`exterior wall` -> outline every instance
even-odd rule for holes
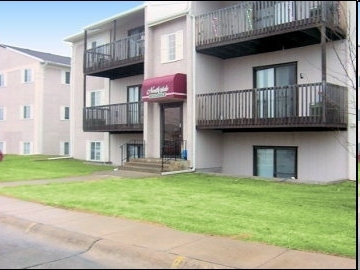
[[[102,142],[101,162],[109,162],[115,165],[120,165],[122,161],[121,156],[120,146],[129,141],[134,139],[143,140],[142,134],[110,134],[107,132],[83,132],[83,107],[90,107],[90,91],[101,91],[102,95],[101,100],[101,105],[123,103],[127,103],[127,86],[141,85],[144,79],[142,75],[127,77],[122,79],[110,80],[106,78],[90,76],[86,76],[86,105],[83,101],[84,97],[83,52],[84,54],[84,39],[79,37],[79,40],[73,43],[72,58],[73,62],[72,75],[73,80],[71,89],[72,105],[72,117],[71,128],[72,154],[74,158],[84,160],[90,160],[89,143],[94,141],[98,142]],[[127,38],[128,30],[144,25],[144,16],[135,15],[129,19],[118,20],[116,27],[116,39]],[[91,48],[92,42],[96,41],[97,46],[103,45],[113,40],[113,31],[112,33],[113,21],[101,27],[101,32],[92,33],[88,32],[87,48]]]
[[[41,101],[40,100],[42,108],[38,116],[42,118],[42,130],[39,130],[39,136],[42,136],[42,149],[46,149],[47,153],[56,155],[59,154],[60,146],[60,142],[70,142],[70,120],[62,120],[62,106],[70,107],[70,86],[62,82],[62,72],[66,71],[70,72],[70,68],[66,68],[58,66],[50,66],[48,65],[44,67],[44,76],[43,97]]]
[[[196,168],[201,171],[209,170],[214,171],[220,170],[222,173],[253,176],[253,145],[266,145],[281,146],[292,145],[298,147],[298,176],[300,180],[326,182],[347,179],[356,179],[353,159],[354,153],[352,147],[354,139],[354,132],[350,112],[349,119],[349,127],[347,131],[309,132],[300,133],[292,132],[280,133],[281,137],[265,132],[234,133],[222,135],[215,131],[196,131]],[[298,48],[224,60],[209,56],[196,54],[195,68],[196,72],[196,93],[202,93],[219,92],[244,89],[252,89],[254,85],[253,71],[254,67],[293,62],[297,62],[297,84],[321,82],[321,45],[317,44]],[[349,94],[353,92],[346,69],[353,70],[348,65],[349,44],[345,40],[327,43],[327,78],[327,82],[349,87]],[[195,5],[198,13],[216,9],[213,3],[197,1]]]
[[[356,178],[356,163],[349,146],[355,142],[354,117],[349,115],[349,127],[346,131],[300,132],[243,132],[225,133],[213,130],[196,130],[196,94],[246,89],[252,89],[254,85],[253,71],[255,67],[293,62],[297,63],[297,84],[322,82],[321,44],[225,60],[197,53],[194,48],[194,15],[236,4],[241,1],[180,1],[176,4],[170,5],[166,2],[149,1],[145,9],[145,17],[129,16],[126,28],[130,29],[145,23],[145,51],[144,76],[136,76],[112,81],[87,76],[87,91],[103,88],[105,104],[110,104],[126,102],[126,88],[130,85],[141,84],[143,80],[177,73],[187,74],[187,98],[183,104],[183,139],[187,141],[188,157],[192,168],[201,171],[216,171],[229,174],[253,176],[253,145],[274,146],[296,146],[298,150],[297,155],[297,171],[299,181],[325,182]],[[160,157],[160,143],[161,133],[160,104],[156,102],[144,102],[144,134],[127,134],[87,133],[82,132],[82,112],[83,86],[82,63],[83,47],[80,41],[74,45],[73,56],[74,66],[72,78],[74,78],[72,90],[73,105],[72,141],[74,146],[73,153],[75,158],[87,159],[85,143],[91,140],[102,140],[106,145],[103,151],[103,159],[118,164],[122,162],[119,147],[130,139],[145,139],[145,157]],[[346,40],[326,43],[326,81],[332,83],[349,87],[349,81],[354,80],[340,66],[350,67],[352,59],[348,56],[349,46]],[[177,61],[161,64],[161,36],[183,30],[183,58]],[[108,28],[104,27],[110,33],[102,32],[88,39],[88,47],[94,39],[100,39],[105,43],[113,40],[109,22]],[[119,24],[116,33],[117,38],[126,36],[128,31]],[[347,3],[349,11],[355,11],[354,4]],[[349,98],[353,92],[349,88]]]
[[[41,60],[11,49],[1,48],[0,49],[0,73],[5,74],[6,84],[4,87],[0,87],[0,107],[4,107],[6,112],[5,121],[0,121],[0,141],[5,142],[5,153],[10,154],[22,154],[22,142],[30,142],[32,145],[31,154],[39,154],[60,155],[60,142],[70,142],[69,135],[69,120],[63,121],[60,120],[60,106],[70,106],[70,86],[61,84],[61,74],[62,70],[70,71],[70,67],[58,67],[49,64],[45,65],[40,63]],[[24,105],[32,105],[31,111],[32,115],[31,119],[21,119],[21,107]],[[28,83],[22,83],[22,73],[25,68],[32,69],[32,73],[33,81]]]
[[[183,103],[183,125],[182,129],[183,133],[183,140],[187,141],[188,158],[191,164],[191,157],[193,154],[192,148],[193,142],[192,136],[193,132],[192,130],[194,122],[192,118],[192,103],[189,104],[189,100],[192,99],[193,92],[192,91],[191,67],[192,51],[191,49],[187,49],[191,41],[191,32],[188,31],[189,27],[191,30],[191,23],[188,23],[186,15],[179,18],[152,26],[146,29],[146,52],[151,52],[151,54],[147,53],[145,55],[145,78],[152,78],[179,73],[183,73],[187,75],[187,98]],[[160,131],[160,105],[156,102],[145,102],[144,111],[144,139],[146,143],[145,156],[159,158],[160,156],[160,140],[161,136]],[[183,30],[183,58],[177,61],[166,63],[161,63],[161,36],[167,34],[173,33],[180,30]],[[152,6],[149,6],[147,11],[151,13]]]
[[[275,132],[265,133],[242,133],[224,134],[223,139],[224,142],[222,172],[226,174],[233,174],[249,176],[253,176],[253,146],[293,146],[298,147],[297,152],[298,176],[299,182],[317,182],[321,183],[348,179],[347,160],[347,151],[339,144],[333,143],[336,135],[330,132]],[[328,145],[332,145],[331,149]]]
[[[102,156],[104,162],[109,162],[109,153],[104,151],[108,148],[108,134],[104,132],[83,132],[83,123],[84,91],[83,61],[83,55],[84,47],[82,41],[77,43],[73,44],[71,77],[72,78],[71,93],[71,114],[70,118],[72,119],[70,128],[71,140],[71,149],[72,157],[77,159],[86,160],[90,160],[88,145],[89,141],[99,141],[104,143],[104,146]],[[108,92],[104,90],[104,89],[108,88],[108,79],[87,76],[86,81],[87,89],[86,87],[87,92],[103,89],[107,96],[103,99],[108,101]]]

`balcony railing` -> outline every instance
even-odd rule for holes
[[[131,103],[126,103],[109,105],[89,107],[83,108],[83,130],[86,131],[111,132],[115,133],[130,132],[143,132],[143,117],[144,113],[143,102],[133,102]]]
[[[242,90],[217,93],[197,94],[197,129],[249,129],[253,128],[267,129],[271,128],[276,129],[316,129],[346,129],[347,123],[347,88],[328,83],[324,84],[320,83],[314,83],[310,84],[294,85],[276,87]]]
[[[123,67],[127,67],[128,72],[129,70],[129,66],[141,63],[139,70],[130,70],[131,73],[138,72],[143,75],[144,49],[144,33],[140,33],[100,46],[86,50],[85,54],[84,73],[90,75],[110,77],[112,73],[108,71],[110,70]]]
[[[319,25],[325,25],[328,38],[336,40],[344,37],[346,30],[346,16],[344,5],[341,1],[244,1],[239,4],[207,13],[196,17],[196,27],[195,34],[197,51],[216,56],[224,59],[227,58],[251,54],[319,43],[321,39],[321,34],[319,30]],[[233,49],[232,56],[218,50],[229,50],[231,43]],[[239,43],[243,43],[240,48]],[[218,47],[216,51],[213,47]],[[238,44],[237,47],[233,44]]]

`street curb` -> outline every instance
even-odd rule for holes
[[[121,259],[128,258],[135,258],[138,265],[141,262],[145,268],[153,268],[155,265],[161,268],[168,269],[235,269],[235,267],[226,266],[196,259],[165,251],[153,250],[143,247],[126,244],[84,234],[59,228],[52,225],[47,225],[40,223],[32,222],[28,220],[8,215],[2,215],[0,218],[0,222],[6,225],[15,227],[28,233],[44,236],[48,238],[64,244],[70,245],[83,250],[83,252],[92,253],[92,252],[96,253],[101,252],[104,256],[108,256],[113,260],[121,256]]]
[[[57,241],[84,249],[89,249],[95,242],[100,240],[102,238],[95,237],[88,235],[59,228],[55,226],[50,225],[46,225],[41,223],[32,222],[28,220],[16,217],[10,215],[0,216],[0,221],[6,225],[10,225],[22,230],[23,230],[27,233],[31,233],[36,234],[50,238]]]

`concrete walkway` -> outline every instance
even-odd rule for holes
[[[176,268],[199,269],[204,268],[233,269],[237,268],[244,269],[357,269],[356,260],[347,258],[294,250],[264,244],[247,242],[232,239],[178,231],[170,228],[154,224],[113,217],[62,209],[12,198],[0,196],[0,222],[7,225],[16,227],[30,233],[41,234],[45,236],[90,250],[105,253],[112,257],[129,255],[138,257],[162,268]],[[0,187],[21,184],[44,184],[49,182],[68,181],[80,181],[102,179],[112,177],[150,177],[155,175],[123,171],[100,172],[89,176],[76,177],[53,180],[43,180],[2,183]]]

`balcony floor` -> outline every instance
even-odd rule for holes
[[[320,25],[314,25],[313,27],[294,31],[293,29],[287,30],[291,32],[282,31],[281,33],[268,35],[264,35],[253,37],[242,38],[240,34],[223,37],[214,42],[203,45],[196,46],[196,51],[200,53],[217,57],[222,59],[226,59],[274,51],[306,46],[317,44],[321,43],[321,36]],[[332,40],[337,40],[345,38],[343,33],[327,28],[326,33],[327,37]]]

